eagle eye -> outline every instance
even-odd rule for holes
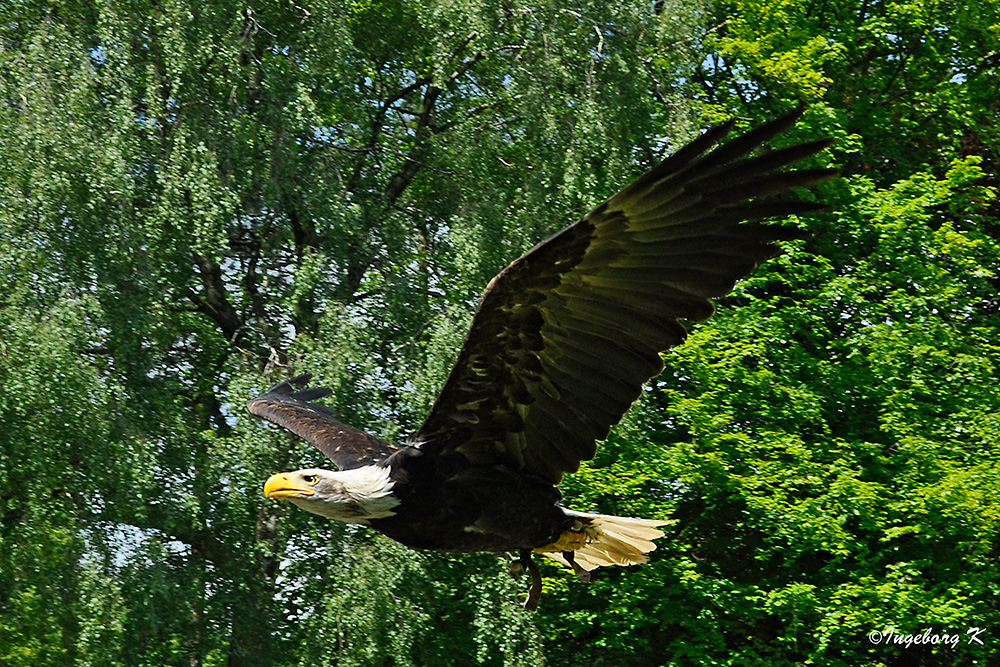
[[[315,485],[318,481],[318,475],[312,474],[302,475],[302,480],[306,483],[310,485]]]

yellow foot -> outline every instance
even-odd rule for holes
[[[554,543],[533,549],[538,553],[547,553],[573,551],[581,548],[587,544],[587,535],[581,532],[569,531],[564,531]]]

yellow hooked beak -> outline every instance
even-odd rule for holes
[[[312,496],[316,493],[310,488],[310,482],[297,473],[277,473],[266,480],[264,487],[264,496],[271,498],[292,498],[308,496]],[[311,483],[315,485],[315,478]]]

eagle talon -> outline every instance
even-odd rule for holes
[[[588,535],[582,531],[568,530],[561,534],[557,540],[550,544],[533,549],[537,553],[564,552],[571,552],[584,547],[588,542]]]

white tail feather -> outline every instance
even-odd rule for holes
[[[611,564],[624,566],[644,563],[648,561],[647,554],[657,548],[653,541],[665,534],[658,528],[671,522],[663,520],[656,520],[584,513],[566,510],[566,514],[581,518],[582,532],[587,536],[587,543],[573,552],[575,562],[586,571]],[[560,552],[545,552],[545,555],[565,565],[570,565]]]

